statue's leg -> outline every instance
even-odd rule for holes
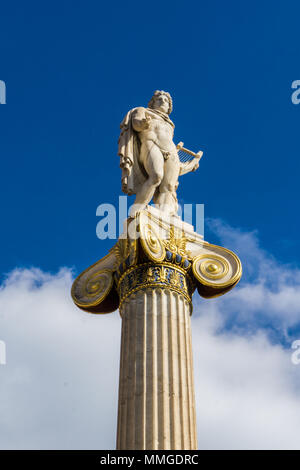
[[[178,181],[180,166],[178,159],[171,157],[165,161],[164,170],[164,175],[160,185],[158,191],[155,203],[160,206],[160,209],[168,212],[173,215],[177,213],[178,209],[178,205],[176,193],[176,190],[178,186]]]
[[[141,160],[148,175],[147,179],[140,189],[136,195],[136,198],[129,215],[134,216],[137,211],[145,208],[147,204],[149,204],[157,188],[160,184],[162,180],[164,171],[164,159],[162,154],[159,148],[152,141],[148,141],[150,142],[143,143],[141,147]]]

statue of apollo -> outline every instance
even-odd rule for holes
[[[195,158],[185,163],[180,162],[177,148],[181,143],[176,147],[173,141],[174,129],[174,124],[169,117],[173,107],[171,95],[164,91],[156,90],[146,108],[142,107],[135,107],[127,113],[120,126],[121,130],[118,153],[120,157],[120,166],[122,170],[122,191],[129,195],[136,194],[135,202],[131,210],[130,216],[134,216],[136,212],[146,207],[152,199],[157,208],[164,212],[167,211],[169,215],[177,215],[178,205],[176,192],[178,185],[179,176],[197,169],[203,152],[195,153],[186,151]]]

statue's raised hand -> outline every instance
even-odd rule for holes
[[[140,120],[141,124],[141,127],[144,129],[148,129],[150,125],[151,119],[151,117],[147,115],[145,115],[145,117]]]
[[[144,109],[142,108],[138,108],[134,111],[132,119],[133,128],[138,132],[144,131],[150,127],[151,117],[146,114]]]

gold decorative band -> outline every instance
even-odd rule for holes
[[[155,264],[151,263],[146,263],[134,266],[126,271],[119,280],[117,285],[120,299],[120,308],[125,299],[139,290],[147,288],[155,288],[160,287],[175,291],[181,294],[190,302],[195,289],[195,285],[189,275],[181,268],[170,263],[164,263]]]

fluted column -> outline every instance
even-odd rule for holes
[[[197,449],[197,445],[192,350],[190,320],[191,304],[181,293],[164,288],[151,287],[134,292],[121,304],[122,328],[119,391],[117,441],[117,449],[127,450],[138,449],[150,450],[159,449],[185,450]]]

